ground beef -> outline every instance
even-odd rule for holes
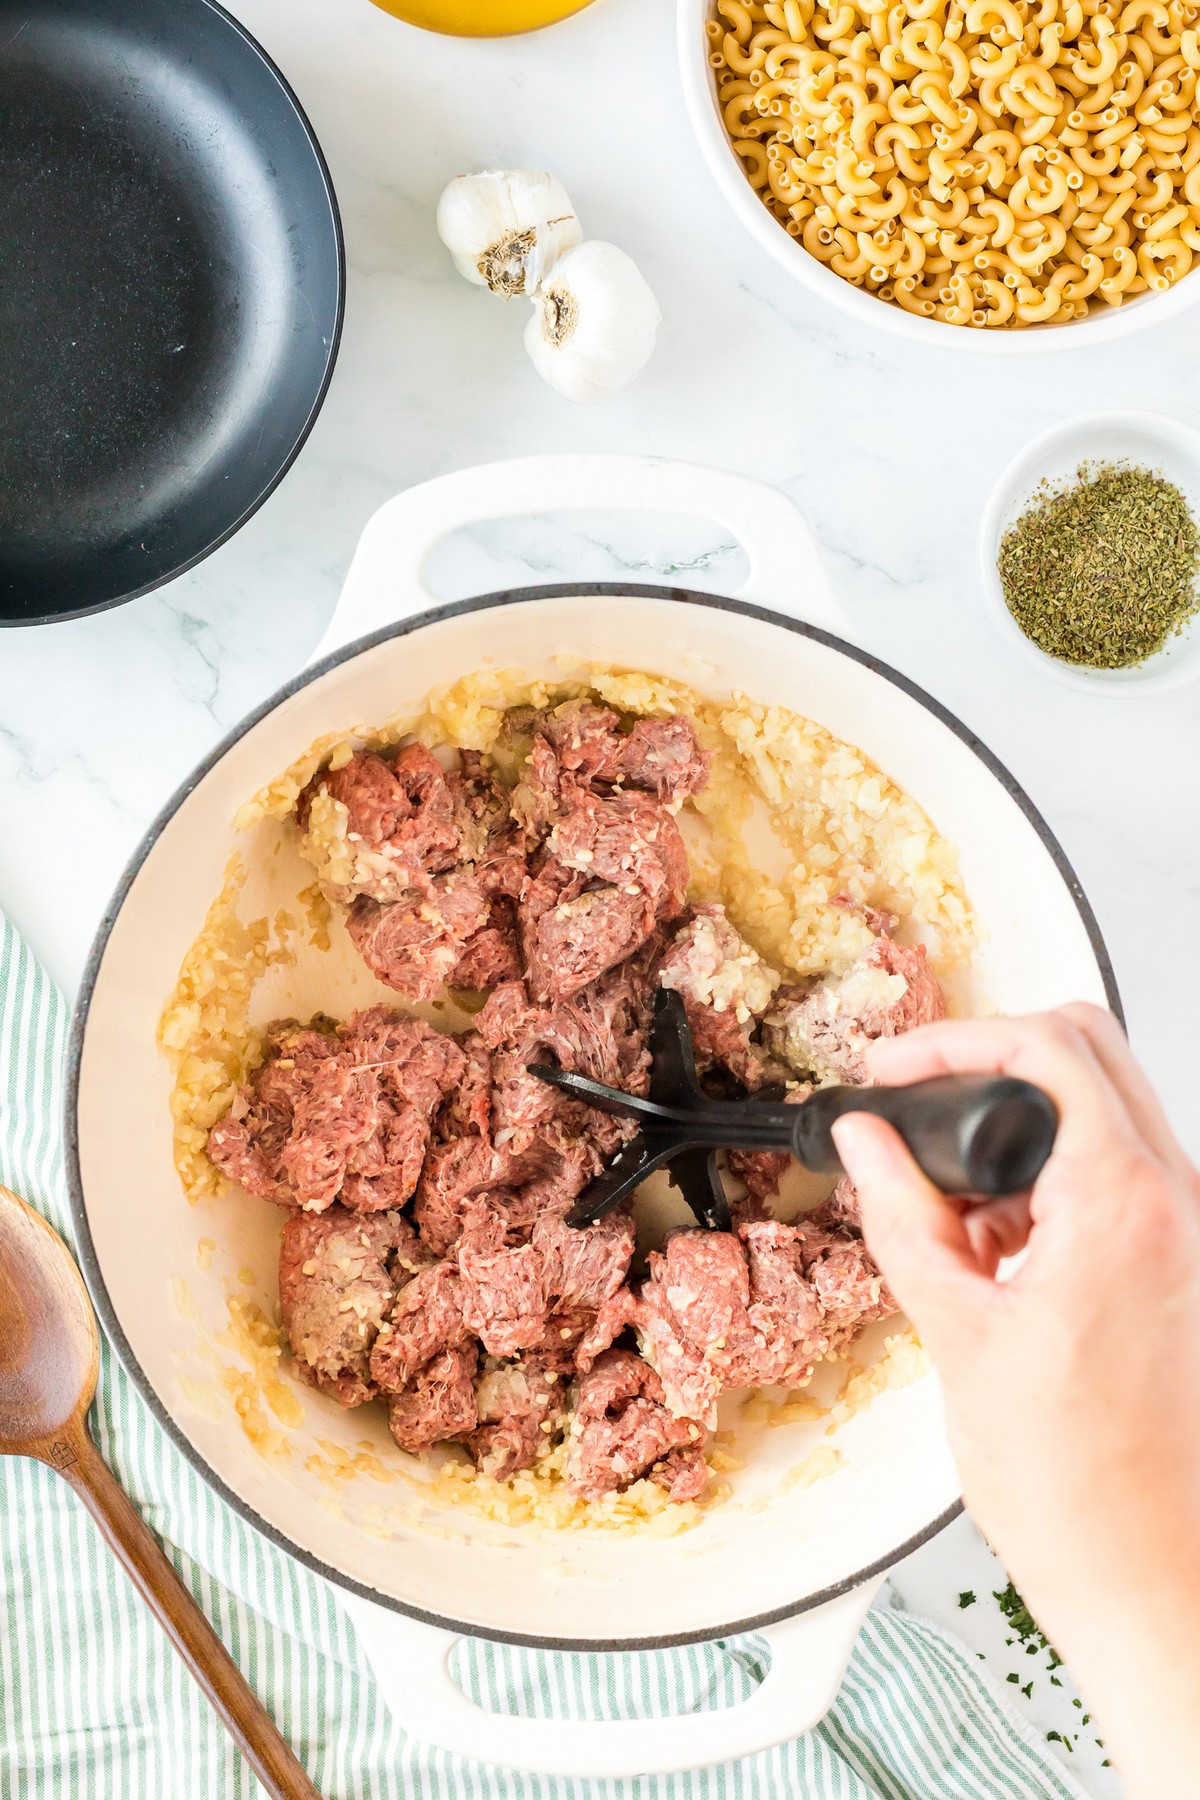
[[[865,1325],[895,1315],[898,1307],[862,1239],[851,1231],[827,1231],[813,1221],[810,1215],[798,1221],[795,1230],[805,1272],[819,1300],[829,1341],[828,1355],[843,1353]]]
[[[538,844],[549,829],[557,812],[561,774],[559,762],[548,740],[540,734],[535,734],[510,797],[510,804],[514,817],[523,830],[530,845]]]
[[[447,984],[454,988],[487,991],[508,980],[520,978],[523,968],[518,943],[515,904],[506,895],[499,895],[489,902],[487,921],[466,940],[459,957],[447,976]]]
[[[425,747],[413,744],[399,751],[391,761],[370,752],[358,752],[338,769],[326,769],[313,778],[296,803],[295,816],[302,831],[307,828],[314,795],[322,791],[346,810],[348,843],[368,855],[359,858],[355,891],[383,900],[393,899],[406,888],[424,885],[429,876],[451,868],[460,855],[453,796],[439,762]]]
[[[576,993],[638,948],[650,935],[657,919],[653,904],[642,892],[629,893],[611,885],[587,891],[546,911],[530,924],[522,923],[522,939],[530,990],[537,999],[558,1000]]]
[[[477,865],[487,860],[510,834],[511,818],[508,796],[489,757],[467,748],[460,753],[460,768],[445,777],[451,800],[451,814],[458,860]]]
[[[476,1344],[469,1342],[438,1352],[402,1391],[387,1398],[389,1429],[399,1447],[417,1455],[439,1442],[458,1437],[473,1430],[477,1420],[474,1379],[479,1360]]]
[[[461,1283],[463,1317],[467,1327],[492,1355],[509,1356],[538,1344],[543,1338],[549,1306],[543,1283],[541,1258],[531,1244],[508,1244],[504,1217],[485,1203],[475,1203],[467,1209],[456,1254]]]
[[[569,1486],[590,1497],[652,1478],[676,1501],[697,1497],[708,1478],[703,1446],[723,1388],[805,1383],[818,1356],[842,1353],[862,1325],[894,1307],[856,1227],[856,1198],[845,1182],[822,1208],[791,1226],[765,1216],[786,1157],[731,1152],[728,1165],[748,1186],[735,1232],[671,1232],[642,1280],[629,1282],[635,1235],[628,1209],[577,1232],[563,1223],[570,1205],[634,1131],[633,1124],[574,1100],[529,1074],[529,1063],[546,1061],[636,1094],[648,1090],[648,1027],[659,984],[683,995],[700,1068],[723,1093],[783,1079],[778,1050],[825,1074],[853,1066],[868,1041],[942,1010],[923,952],[895,946],[891,918],[856,907],[878,940],[842,978],[787,991],[715,904],[695,906],[682,920],[688,857],[671,809],[704,786],[709,764],[687,719],[638,719],[627,732],[611,709],[575,702],[509,720],[530,746],[511,794],[489,758],[468,750],[449,773],[420,745],[383,757],[362,753],[309,783],[295,814],[350,906],[347,927],[368,968],[408,999],[430,1001],[446,986],[486,993],[471,1030],[456,1038],[379,1006],[345,1023],[281,1024],[267,1033],[262,1064],[209,1137],[212,1160],[252,1192],[294,1208],[281,1244],[280,1293],[294,1354],[306,1377],[348,1406],[381,1396],[397,1443],[414,1454],[453,1440],[499,1480],[532,1465],[567,1432]]]
[[[573,1379],[577,1369],[577,1360],[580,1347],[595,1324],[597,1314],[594,1310],[557,1303],[547,1318],[543,1338],[530,1354],[547,1370],[555,1373],[567,1380]]]
[[[477,1017],[477,1030],[494,1051],[493,1119],[497,1141],[521,1149],[553,1122],[570,1132],[592,1135],[607,1154],[625,1140],[626,1123],[575,1101],[528,1072],[530,1063],[545,1062],[639,1094],[645,1091],[648,1082],[647,987],[636,970],[626,963],[574,998],[548,1007],[533,1006],[522,983],[505,984],[495,990]]]
[[[641,792],[617,792],[607,797],[589,791],[567,776],[559,782],[549,840],[521,894],[518,909],[518,928],[530,992],[535,1001],[567,999],[639,950],[652,936],[658,921],[676,917],[682,907],[688,874],[686,850],[674,820],[662,804]]]
[[[767,1048],[797,1072],[859,1084],[867,1080],[865,1054],[871,1042],[944,1017],[945,999],[928,963],[924,946],[901,946],[887,935],[878,937],[841,976],[827,978],[807,988],[781,988],[764,1022],[763,1038]]]
[[[713,1423],[717,1398],[722,1389],[774,1385],[803,1387],[811,1376],[813,1364],[829,1350],[822,1301],[805,1267],[802,1236],[791,1226],[769,1221],[744,1225],[737,1234],[692,1230],[669,1233],[661,1252],[650,1254],[650,1279],[624,1305],[625,1319],[636,1331],[643,1354],[660,1375],[668,1408],[677,1415]],[[602,1310],[584,1353],[591,1356],[603,1333],[621,1318],[620,1300]]]
[[[707,784],[712,754],[701,749],[690,719],[677,715],[672,718],[638,718],[622,743],[619,755],[619,778],[636,786],[648,789],[665,801],[679,803],[699,792]]]
[[[455,1041],[420,1021],[404,1019],[385,1008],[373,1008],[330,1033],[284,1025],[272,1028],[264,1060],[209,1134],[208,1153],[215,1165],[254,1195],[318,1212],[337,1200],[362,1212],[395,1208],[410,1198],[421,1174],[433,1113],[464,1073],[465,1061]]]
[[[749,1151],[732,1149],[725,1153],[729,1172],[745,1184],[750,1201],[764,1201],[778,1193],[783,1176],[792,1161],[789,1152],[771,1151]]]
[[[658,985],[680,992],[687,1012],[697,1066],[701,1073],[715,1065],[725,1068],[748,1089],[754,1090],[776,1075],[762,1049],[750,1036],[770,1003],[780,978],[728,922],[723,905],[712,903],[694,906],[657,968]]]
[[[549,836],[549,850],[562,867],[582,874],[587,880],[613,883],[623,891],[638,890],[652,903],[657,917],[672,918],[681,911],[688,878],[688,858],[678,826],[666,808],[647,794],[627,790],[604,797],[585,790],[571,790]]]
[[[543,1289],[548,1298],[561,1307],[595,1312],[620,1288],[628,1272],[634,1249],[634,1221],[628,1211],[615,1211],[592,1226],[580,1230],[569,1227],[553,1213],[544,1213],[534,1225],[530,1242],[540,1261]]]
[[[474,1394],[479,1425],[464,1441],[478,1469],[501,1481],[534,1463],[564,1419],[566,1410],[566,1386],[558,1369],[549,1366],[537,1354],[530,1354],[517,1361],[505,1362],[485,1372],[477,1382]]]
[[[742,1372],[732,1366],[725,1380],[734,1385],[761,1385],[804,1386],[810,1378],[816,1362],[829,1352],[825,1309],[805,1255],[805,1237],[792,1226],[770,1220],[742,1225],[737,1235],[745,1250],[751,1298],[748,1314],[757,1340],[747,1355],[750,1380],[740,1379]]]
[[[346,920],[348,933],[365,964],[378,979],[411,1001],[427,1001],[436,997],[455,972],[471,944],[489,925],[492,907],[474,874],[456,873],[433,878],[422,892],[412,891],[396,901],[383,904],[366,895],[356,899]]]
[[[539,734],[551,745],[560,767],[584,782],[625,783],[649,790],[665,801],[680,802],[699,791],[707,781],[711,756],[700,749],[692,722],[685,717],[638,718],[627,735],[620,732],[618,716],[612,710],[576,700],[538,717]]]
[[[817,1208],[806,1216],[806,1222],[834,1231],[840,1230],[854,1232],[861,1232],[861,1203],[856,1189],[848,1176],[843,1176],[827,1199]]]
[[[469,1335],[463,1322],[462,1281],[454,1265],[443,1261],[420,1270],[399,1292],[387,1319],[380,1325],[370,1360],[370,1378],[384,1393],[400,1393],[424,1366],[444,1350],[460,1347],[467,1342]]]
[[[370,1376],[370,1354],[384,1318],[392,1306],[397,1290],[422,1263],[423,1255],[412,1227],[398,1212],[384,1212],[363,1218],[335,1205],[320,1214],[293,1213],[284,1224],[279,1253],[279,1294],[284,1327],[296,1365],[306,1379],[334,1396],[343,1406],[356,1406],[373,1397],[376,1390]]]
[[[563,1216],[589,1183],[601,1173],[605,1162],[605,1153],[600,1141],[589,1135],[576,1135],[570,1130],[552,1122],[537,1137],[526,1158],[539,1164],[538,1172],[514,1191],[497,1196],[510,1229],[527,1236],[537,1218],[548,1211]]]
[[[673,1501],[696,1497],[708,1478],[702,1450],[706,1434],[700,1423],[674,1416],[663,1403],[663,1386],[652,1367],[632,1351],[607,1350],[581,1380],[569,1434],[568,1483],[574,1492],[591,1498],[622,1488],[645,1476],[666,1487]]]
[[[475,1197],[502,1186],[515,1171],[515,1159],[496,1148],[487,1137],[472,1133],[429,1148],[411,1213],[423,1240],[437,1255],[445,1255],[459,1239],[466,1204]]]
[[[491,1131],[493,1074],[491,1051],[478,1030],[471,1030],[456,1040],[464,1060],[463,1072],[457,1084],[447,1093],[434,1122],[435,1136],[444,1141],[472,1134],[487,1138]]]
[[[586,1325],[576,1349],[575,1364],[580,1371],[586,1373],[594,1364],[598,1357],[615,1344],[626,1331],[634,1328],[639,1308],[639,1295],[631,1285],[622,1285],[606,1300]]]

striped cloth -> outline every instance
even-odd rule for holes
[[[405,1736],[381,1705],[332,1590],[259,1536],[213,1494],[156,1425],[119,1364],[105,1353],[93,1421],[99,1446],[170,1553],[174,1563],[329,1800],[724,1800],[785,1794],[824,1800],[1085,1800],[967,1652],[933,1626],[899,1613],[875,1612],[865,1626],[838,1701],[819,1729],[771,1753],[675,1777],[623,1781],[551,1780],[481,1767]],[[0,1797],[4,1800],[249,1800],[258,1786],[64,1483],[44,1467],[15,1459],[0,1465]],[[765,1662],[763,1640],[749,1637],[675,1652],[626,1657],[550,1656],[468,1639],[459,1648],[458,1680],[475,1698],[533,1716],[633,1717],[727,1705],[750,1692]],[[64,1002],[11,929],[0,918],[0,1182],[18,1191],[63,1231],[68,1221],[59,1130],[60,1070],[68,1020]]]

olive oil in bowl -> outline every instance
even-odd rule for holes
[[[385,11],[422,28],[447,34],[466,36],[500,36],[533,30],[561,20],[583,9],[591,0],[374,0]]]

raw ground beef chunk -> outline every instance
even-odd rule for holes
[[[746,1223],[734,1234],[693,1230],[673,1231],[649,1260],[650,1278],[637,1289],[621,1288],[602,1307],[578,1354],[579,1367],[587,1367],[629,1325],[636,1332],[642,1354],[660,1377],[666,1406],[676,1416],[713,1424],[718,1396],[726,1388],[806,1385],[818,1360],[841,1351],[863,1325],[896,1310],[861,1240],[809,1227],[803,1219],[794,1225],[768,1220]]]
[[[672,1501],[696,1498],[707,1482],[708,1469],[702,1452],[707,1433],[694,1421],[674,1416],[663,1403],[663,1386],[652,1367],[632,1351],[607,1350],[580,1381],[577,1401],[569,1430],[568,1483],[572,1490],[588,1498],[623,1488],[645,1476],[666,1488]]]
[[[352,941],[369,970],[382,982],[411,1001],[431,1001],[449,981],[472,940],[488,926],[492,905],[472,875],[452,874],[435,877],[424,891],[413,891],[393,903],[382,904],[367,895],[357,898],[345,922]]]
[[[799,1246],[806,1277],[812,1283],[820,1303],[831,1356],[844,1353],[865,1325],[894,1315],[898,1307],[860,1236],[850,1232],[827,1231],[806,1218],[798,1222]]]
[[[798,1260],[786,1238],[761,1240],[751,1262],[744,1242],[732,1234],[685,1231],[669,1234],[662,1252],[650,1256],[650,1274],[635,1323],[645,1354],[661,1374],[669,1408],[685,1416],[712,1421],[717,1395],[725,1387],[805,1385],[825,1347],[820,1308],[798,1269]],[[790,1228],[771,1222],[742,1230],[786,1234]]]
[[[659,921],[675,918],[682,908],[687,879],[687,855],[675,821],[662,805],[645,795],[629,792],[603,799],[572,784],[567,787],[545,851],[539,857],[518,901],[518,932],[531,996],[540,1003],[567,999],[634,954],[650,940]]]
[[[845,1180],[817,1211],[787,1225],[767,1213],[787,1157],[731,1151],[728,1164],[747,1186],[734,1232],[673,1231],[633,1282],[634,1219],[628,1206],[579,1231],[564,1224],[570,1205],[635,1131],[633,1123],[571,1098],[528,1073],[530,1063],[551,1063],[637,1095],[649,1089],[649,1024],[660,985],[683,996],[702,1078],[720,1093],[786,1085],[788,1101],[808,1095],[797,1073],[862,1080],[865,1045],[943,1011],[923,950],[896,946],[890,917],[857,907],[877,940],[843,976],[787,989],[715,903],[685,908],[688,858],[673,812],[706,784],[710,760],[685,717],[624,720],[608,707],[578,701],[509,715],[501,755],[506,782],[490,758],[469,749],[447,767],[423,745],[354,756],[310,781],[295,809],[302,847],[327,891],[347,908],[347,932],[369,970],[411,1003],[455,989],[473,1024],[458,1037],[380,1005],[345,1022],[280,1023],[267,1033],[262,1060],[208,1138],[212,1162],[251,1193],[289,1207],[279,1255],[283,1323],[300,1373],[347,1407],[382,1400],[396,1444],[414,1455],[451,1441],[501,1481],[565,1445],[569,1489],[592,1498],[649,1478],[677,1502],[698,1497],[708,1480],[704,1446],[723,1389],[806,1383],[818,1358],[843,1353],[864,1324],[895,1309],[859,1233],[857,1198]]]
[[[861,1231],[861,1206],[857,1191],[848,1176],[842,1176],[827,1200],[806,1217],[806,1222],[831,1231],[844,1231],[856,1233]]]
[[[500,1481],[532,1465],[547,1445],[550,1435],[562,1425],[566,1410],[566,1386],[559,1369],[547,1365],[541,1357],[534,1354],[487,1369],[476,1383],[475,1398],[478,1426],[465,1441],[478,1469]]]
[[[505,1219],[485,1204],[475,1203],[467,1211],[456,1253],[461,1279],[464,1323],[490,1354],[507,1357],[538,1344],[543,1337],[548,1309],[540,1259],[531,1244],[507,1245]]]
[[[928,964],[924,946],[900,946],[888,935],[880,935],[841,976],[827,978],[807,988],[791,987],[780,989],[764,1022],[763,1038],[768,1050],[798,1072],[849,1083],[864,1083],[868,1078],[864,1055],[870,1043],[945,1017],[945,998]]]
[[[636,719],[628,735],[621,732],[618,715],[609,709],[579,700],[514,721],[534,736],[525,772],[525,817],[533,827],[544,823],[552,812],[561,771],[581,785],[620,783],[649,790],[662,800],[676,805],[699,791],[707,781],[711,756],[700,749],[691,721],[681,716]]]
[[[401,1018],[386,1008],[373,1008],[328,1033],[286,1024],[271,1029],[263,1061],[208,1137],[208,1155],[216,1166],[254,1195],[316,1212],[339,1200],[355,1211],[368,1212],[399,1207],[412,1195],[421,1176],[433,1113],[464,1073],[464,1057],[454,1040],[420,1021]]]
[[[428,751],[412,745],[399,753],[390,775],[402,787],[401,775],[420,776],[420,808],[387,838],[379,833],[395,823],[392,815],[351,813],[351,825],[360,824],[371,834],[356,852],[360,865],[367,856],[386,859],[386,878],[361,880],[347,919],[348,934],[375,977],[411,1001],[429,1001],[447,985],[480,989],[521,974],[514,903],[525,877],[524,846],[504,791],[486,760],[478,752],[464,752],[461,768],[446,775]],[[323,791],[335,798],[361,789],[368,769],[374,796],[390,766],[365,754],[330,776]]]
[[[399,751],[391,761],[371,752],[358,752],[338,769],[326,769],[313,778],[296,803],[296,820],[304,836],[302,847],[344,900],[363,893],[381,901],[393,900],[410,887],[424,885],[430,875],[452,868],[458,857],[455,799],[439,761],[422,745],[412,744]]]
[[[633,954],[651,937],[658,922],[675,918],[682,908],[688,875],[686,849],[668,806],[697,791],[707,778],[707,763],[686,720],[643,721],[657,731],[621,735],[615,713],[583,703],[572,703],[554,712],[535,716],[533,742],[512,799],[513,810],[537,851],[518,904],[518,931],[530,994],[539,1002],[566,999]]]
[[[400,1393],[423,1367],[444,1350],[459,1347],[469,1339],[463,1320],[462,1283],[457,1270],[449,1263],[441,1262],[422,1269],[400,1290],[387,1318],[379,1326],[370,1360],[370,1377],[383,1392]]]
[[[544,1293],[560,1308],[595,1312],[623,1285],[634,1252],[634,1223],[629,1212],[620,1210],[610,1213],[594,1225],[581,1229],[569,1227],[554,1213],[544,1213],[532,1229],[531,1245],[539,1260]]]
[[[658,985],[680,992],[687,1012],[698,1071],[721,1065],[752,1090],[771,1077],[770,1067],[760,1047],[750,1037],[769,1005],[780,978],[728,922],[723,905],[708,903],[694,906],[656,969]]]
[[[356,1406],[373,1397],[376,1390],[370,1376],[370,1356],[381,1324],[391,1308],[398,1287],[421,1264],[423,1253],[411,1225],[397,1212],[376,1213],[364,1218],[336,1205],[319,1214],[294,1213],[284,1224],[279,1255],[279,1292],[284,1325],[300,1373],[346,1406]]]
[[[479,1355],[474,1343],[470,1342],[439,1352],[414,1378],[403,1391],[387,1398],[389,1429],[399,1447],[415,1454],[472,1430],[477,1422],[474,1381]]]

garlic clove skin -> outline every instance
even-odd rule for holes
[[[582,231],[564,188],[551,174],[534,170],[511,170],[462,175],[450,182],[440,197],[436,218],[437,230],[460,273],[469,281],[507,298],[534,293],[560,255],[581,242]]]
[[[562,254],[533,298],[533,313],[525,332],[525,344],[539,373],[560,395],[580,403],[594,402],[620,389],[645,365],[653,351],[661,313],[653,293],[630,256],[610,243],[588,240]]]

